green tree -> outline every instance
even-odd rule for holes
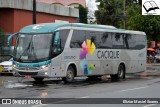
[[[127,16],[127,20],[126,21],[127,25],[127,29],[142,31],[146,32],[148,40],[160,41],[160,16],[146,15],[142,15],[141,10],[142,12],[142,8],[141,3],[139,4],[132,4],[131,6],[127,6],[126,12]]]
[[[143,31],[147,34],[148,41],[149,40],[160,41],[160,16],[146,15],[142,15],[141,10],[142,12],[142,1],[140,0],[137,4],[137,0],[125,0],[125,5],[126,3],[125,10],[126,15],[125,17],[123,16],[124,4],[123,6],[124,0],[95,0],[101,4],[98,6],[98,10],[95,13],[95,15],[97,19],[97,23],[99,24],[108,25],[112,25],[118,27],[123,28],[123,21],[125,18],[126,24],[126,29],[132,30]]]
[[[98,24],[111,25],[118,27],[120,27],[120,24],[119,23],[125,19],[124,12],[124,1],[126,5],[130,5],[134,2],[132,1],[137,1],[135,0],[97,0],[95,1],[101,3],[98,5],[98,9],[95,13],[96,19],[97,17],[97,22]]]
[[[79,5],[79,19],[80,23],[87,23],[87,15],[88,9],[83,7],[84,6]]]
[[[99,24],[108,25],[114,25],[115,24],[116,16],[116,10],[115,6],[114,2],[115,4],[114,0],[97,0],[95,1],[101,3],[98,5],[98,9],[99,10],[95,11],[95,16],[97,20],[98,25]]]

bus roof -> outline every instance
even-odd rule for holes
[[[25,27],[20,30],[20,33],[48,33],[53,32],[57,29],[61,28],[62,27],[76,27],[91,28],[99,29],[114,30],[122,31],[124,32],[125,30],[125,33],[129,32],[140,33],[140,31],[134,31],[122,29],[119,29],[113,26],[103,25],[86,24],[78,23],[42,23],[40,24],[36,24],[30,25]]]

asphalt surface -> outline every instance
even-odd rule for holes
[[[89,107],[139,107],[160,107],[160,104],[153,103],[135,104],[110,104],[110,103],[115,101],[112,101],[108,102],[108,104],[97,104],[100,103],[95,101],[102,100],[115,100],[117,103],[116,99],[110,99],[113,98],[121,98],[125,100],[125,99],[130,98],[156,98],[160,99],[160,65],[147,65],[147,69],[145,72],[129,75],[127,75],[125,80],[117,81],[110,81],[112,80],[108,76],[104,76],[95,80],[91,80],[86,78],[87,77],[80,77],[76,78],[74,82],[69,84],[65,84],[63,81],[55,79],[47,79],[43,81],[45,82],[40,83],[36,83],[33,79],[29,78],[19,78],[11,76],[0,76],[0,98],[69,98],[71,99],[66,99],[59,101],[54,101],[50,103],[57,103],[53,105],[48,104],[42,105],[23,105],[25,107],[52,107],[50,106],[59,107],[71,107],[73,106],[80,107],[84,106]],[[0,107],[14,107],[16,106],[21,107],[22,105],[0,105]],[[90,100],[92,98],[98,98],[98,100],[94,99],[88,102],[83,101],[81,105],[82,99],[86,99],[85,98]],[[101,98],[110,98],[108,99],[100,99]],[[90,103],[91,104],[86,104],[86,103]],[[81,103],[79,104],[75,104],[77,103]]]

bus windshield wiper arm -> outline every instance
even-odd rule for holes
[[[33,41],[30,43],[32,43],[31,47],[32,45],[31,50],[33,51],[33,55],[34,55],[36,61],[37,61],[37,57],[36,53],[34,49]]]
[[[28,48],[29,49],[32,42],[32,37],[31,39],[28,46],[27,47],[24,51],[20,56],[18,59],[19,61],[23,55],[27,50],[28,52]]]

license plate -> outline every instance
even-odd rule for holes
[[[31,75],[25,75],[25,78],[31,78]]]

